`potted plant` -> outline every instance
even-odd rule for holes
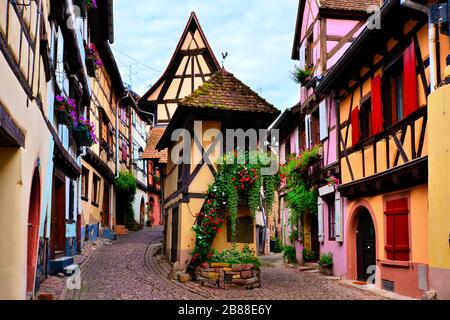
[[[303,69],[299,68],[301,67],[295,66],[293,71],[291,71],[291,78],[297,83],[303,85],[310,81],[313,74],[312,70],[308,68]]]
[[[86,119],[80,117],[76,125],[73,129],[73,134],[74,138],[79,146],[86,146],[90,147],[91,146],[95,143],[97,143],[97,138],[95,134],[95,128],[94,124],[90,122]]]
[[[304,248],[304,250],[302,252],[303,261],[306,262],[312,262],[316,261],[316,254],[313,250],[306,248]]]
[[[320,256],[319,265],[322,273],[327,275],[330,276],[333,274],[333,256],[331,253]]]
[[[296,251],[295,247],[291,246],[285,246],[283,250],[283,255],[284,259],[286,259],[288,263],[297,263]]]
[[[69,127],[73,126],[73,122],[74,118],[73,118],[76,114],[76,105],[75,100],[58,95],[55,98],[55,113],[58,123],[61,124],[65,125]]]
[[[155,184],[159,184],[160,182],[160,178],[157,174],[153,174],[153,180]]]
[[[86,43],[85,48],[86,55],[85,60],[86,68],[87,72],[90,77],[95,77],[96,73],[96,70],[102,66],[103,64],[101,60],[96,58],[96,52],[97,52],[96,48],[94,44],[91,44],[87,45]]]

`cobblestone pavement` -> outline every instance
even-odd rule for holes
[[[366,300],[381,299],[383,298],[368,292],[347,286],[320,276],[299,271],[280,264],[263,264],[262,271],[262,288],[253,290],[221,290],[202,287],[197,283],[191,282],[184,284],[168,279],[170,267],[162,257],[155,255],[162,239],[162,231],[161,227],[158,227],[137,232],[133,232],[126,236],[121,237],[111,245],[103,246],[85,263],[81,266],[82,278],[82,290],[71,290],[66,293],[65,298],[73,300],[114,300],[118,299],[137,300],[163,300],[244,299],[271,300],[285,299],[290,300]]]

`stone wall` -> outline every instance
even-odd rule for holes
[[[194,279],[201,282],[203,286],[214,288],[227,289],[225,290],[234,289],[239,289],[248,290],[262,287],[261,285],[260,269],[252,264],[233,264],[233,265],[225,263],[205,263],[195,268]]]

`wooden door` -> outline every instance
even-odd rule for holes
[[[109,227],[110,225],[110,187],[109,185],[105,180],[103,193],[102,212],[102,226],[105,227]]]
[[[376,253],[375,230],[372,219],[369,212],[367,210],[363,210],[360,214],[358,225],[357,234],[357,254],[358,276],[358,280],[366,281],[371,274],[367,274],[368,268],[371,266],[376,265]]]
[[[171,261],[174,262],[178,261],[178,241],[179,221],[179,207],[177,207],[172,209],[172,217],[171,240]]]
[[[66,205],[65,200],[65,182],[57,177],[55,175],[54,182],[53,194],[52,215],[51,238],[52,247],[51,245],[53,259],[55,259],[65,256],[65,209]]]
[[[303,244],[305,249],[307,249],[312,250],[312,246],[311,229],[311,215],[309,214],[305,214],[303,218]]]
[[[36,169],[33,177],[29,205],[28,224],[27,247],[27,293],[32,293],[35,287],[38,248],[39,240],[39,233],[40,211],[40,184],[39,173],[38,169]]]

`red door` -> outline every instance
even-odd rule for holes
[[[33,178],[32,182],[29,207],[28,224],[27,247],[27,293],[33,293],[34,288],[36,269],[37,264],[36,263],[38,247],[39,228],[40,214],[40,185],[39,172],[36,167]]]
[[[65,182],[59,178],[55,176],[53,193],[52,216],[51,238],[52,248],[52,255],[53,259],[61,258],[65,256],[65,190]]]

